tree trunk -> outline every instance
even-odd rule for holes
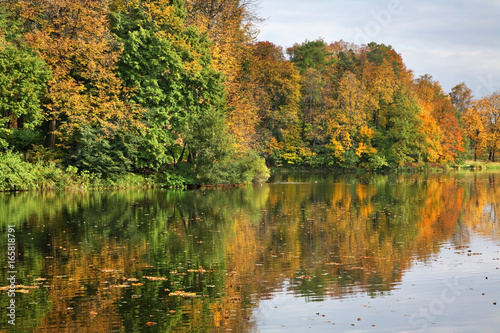
[[[19,129],[23,129],[24,127],[24,116],[19,116],[21,117],[17,118],[17,128]]]
[[[46,143],[47,147],[52,149],[53,148],[55,147],[55,143],[56,119],[54,115],[48,122],[47,127],[47,132]]]
[[[176,165],[180,162],[182,162],[185,152],[187,144],[188,143],[184,143],[183,148],[183,149],[180,156],[177,161]]]

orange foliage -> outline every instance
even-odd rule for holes
[[[49,84],[50,103],[46,105],[46,118],[52,120],[51,130],[53,135],[57,134],[63,145],[66,138],[83,126],[89,125],[101,127],[106,132],[112,132],[118,129],[139,126],[137,119],[139,111],[132,108],[123,101],[124,92],[120,80],[113,71],[119,55],[110,32],[107,19],[108,8],[105,2],[94,0],[52,0],[19,1],[10,2],[11,9],[25,19],[29,28],[26,34],[26,40],[36,50],[52,70],[52,78]],[[51,145],[56,142],[51,138]]]
[[[455,161],[459,153],[464,153],[464,140],[462,130],[455,113],[450,97],[444,94],[441,87],[438,82],[433,81],[429,74],[418,79],[415,88],[416,93],[423,105],[423,109],[421,109],[421,118],[424,122],[428,139],[434,141],[439,132],[446,134],[441,135],[439,145],[435,141],[431,146],[431,150],[429,153],[430,161],[434,160],[437,154],[439,154],[439,162],[447,163]],[[433,128],[436,124],[439,128],[438,131]],[[434,120],[430,119],[430,115]]]

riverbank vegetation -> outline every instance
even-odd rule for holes
[[[360,168],[375,170],[432,164],[457,165],[469,157],[477,160],[486,155],[493,162],[500,143],[500,101],[498,92],[477,101],[464,83],[457,85],[448,95],[429,74],[416,79],[393,47],[380,44],[357,45],[342,41],[328,43],[322,40],[308,41],[284,49],[269,42],[257,40],[258,18],[253,0],[127,0],[36,0],[30,1],[12,0],[2,4],[0,21],[0,190],[12,190],[87,186],[92,182],[98,187],[130,184],[177,186],[189,184],[232,184],[267,180],[270,167],[337,168],[342,169]]]

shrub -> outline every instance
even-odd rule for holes
[[[71,151],[67,160],[68,164],[76,167],[81,171],[86,171],[97,176],[105,179],[110,178],[112,179],[129,171],[132,167],[137,151],[136,139],[133,135],[125,133],[117,133],[110,135],[105,135],[100,128],[86,127],[79,132],[76,138],[77,144]]]
[[[33,167],[30,163],[23,161],[20,154],[11,151],[0,153],[0,191],[21,190],[36,189],[37,185],[36,181],[37,177],[33,171]]]
[[[33,147],[34,145],[38,145],[43,143],[43,132],[39,131],[24,129],[11,129],[9,135],[5,138],[8,143],[10,148],[12,148],[17,151],[21,151],[23,152],[27,151]]]

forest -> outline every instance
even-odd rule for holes
[[[476,100],[465,83],[458,84],[447,94],[431,75],[415,77],[396,50],[384,44],[356,45],[345,41],[327,42],[321,39],[306,41],[286,48],[258,39],[259,16],[254,0],[7,0],[0,3],[0,190],[63,188],[70,186],[132,184],[136,183],[175,186],[210,184],[237,184],[266,180],[272,167],[318,169],[322,168],[379,170],[436,165],[454,166],[468,159],[495,161],[496,150],[500,147],[500,92]]]

